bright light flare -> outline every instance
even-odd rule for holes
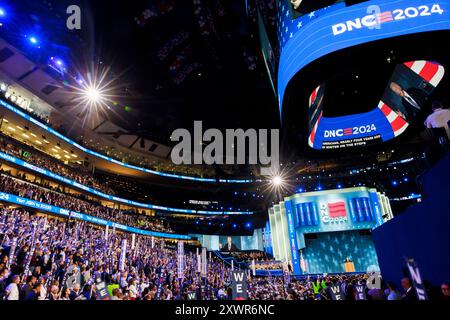
[[[72,76],[73,82],[66,84],[70,91],[75,94],[71,105],[67,107],[67,111],[76,114],[78,118],[82,120],[82,125],[93,125],[101,120],[109,117],[112,113],[121,119],[121,115],[112,107],[119,104],[118,99],[129,98],[129,94],[123,96],[127,83],[122,77],[127,70],[112,72],[112,66],[91,58],[86,58],[86,61],[90,60],[91,62],[86,64],[82,67],[74,65],[70,68],[74,68],[76,76]],[[62,67],[67,64],[62,60]],[[53,62],[57,63],[57,59]]]
[[[110,71],[110,67],[97,65],[91,65],[89,71],[83,72],[78,71],[79,76],[72,79],[77,83],[74,85],[68,85],[76,94],[74,101],[74,105],[70,108],[83,118],[83,125],[89,121],[93,123],[107,114],[111,109],[110,105],[113,105],[118,96],[113,93],[119,91],[119,87],[113,83],[118,82],[119,76],[113,75]],[[86,76],[81,76],[82,73]]]
[[[281,199],[290,192],[295,189],[294,186],[290,180],[291,174],[290,170],[283,168],[283,170],[273,170],[270,176],[268,176],[264,187],[264,192],[268,198],[272,197],[276,199],[277,201]]]
[[[272,178],[272,184],[276,187],[278,187],[282,185],[283,184],[283,180],[281,176],[277,175]]]
[[[95,103],[99,103],[104,98],[102,95],[101,91],[94,87],[90,87],[85,90],[85,94],[87,98],[90,101],[95,104]]]

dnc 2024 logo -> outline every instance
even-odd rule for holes
[[[378,130],[377,129],[375,124],[366,125],[357,127],[332,130],[325,130],[324,133],[324,138],[332,138],[349,136],[363,134],[367,134],[374,133]]]
[[[391,22],[430,16],[436,14],[442,15],[444,11],[439,4],[435,4],[431,5],[422,5],[418,7],[409,7],[402,9],[397,9],[390,11],[381,12],[380,6],[373,6],[369,7],[372,13],[360,18],[339,23],[332,26],[333,35],[337,36],[345,33],[364,28],[375,29],[380,29],[382,24]]]

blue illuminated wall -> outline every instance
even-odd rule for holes
[[[270,223],[268,220],[265,227],[262,231],[262,239],[263,243],[264,251],[270,254],[271,255],[273,255],[273,245],[271,231],[270,227]]]
[[[356,272],[365,272],[369,269],[378,268],[378,263],[377,256],[372,237],[368,235],[361,235],[357,232],[353,231],[348,232],[326,233],[317,234],[317,239],[307,239],[305,248],[303,251],[303,256],[307,263],[307,267],[308,273],[314,274],[323,273],[339,273],[343,271],[343,262],[348,257],[354,262]]]
[[[427,1],[423,0],[374,0],[347,7],[342,3],[307,14],[295,20],[291,20],[289,0],[278,0],[278,34],[280,42],[281,52],[278,73],[278,82],[277,86],[281,116],[285,91],[291,79],[302,69],[310,63],[330,53],[346,48],[373,41],[404,35],[430,31],[450,30],[450,1],[446,0]],[[387,18],[383,15],[383,21],[379,20],[379,13],[390,13]],[[370,4],[378,6],[375,12],[369,10]],[[361,25],[361,27],[349,27],[350,20],[350,26]],[[365,24],[360,23],[363,19]]]
[[[422,279],[429,281],[434,285],[438,286],[443,283],[450,281],[450,257],[449,253],[450,235],[450,169],[450,152],[448,155],[420,178],[426,196],[424,201],[411,207],[373,232],[373,238],[376,248],[381,272],[385,281],[393,281],[399,284],[401,278],[405,276],[405,257],[414,258],[419,268]]]

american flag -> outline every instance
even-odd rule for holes
[[[347,214],[345,206],[345,202],[341,201],[342,202],[328,203],[329,217],[332,218],[345,217]]]
[[[377,14],[377,19],[380,24],[382,23],[389,22],[393,21],[393,15],[391,11],[387,11],[382,13]]]

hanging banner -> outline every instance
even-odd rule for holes
[[[125,267],[126,251],[127,241],[128,240],[124,239],[122,241],[122,246],[119,259],[119,271],[122,272],[124,271]]]
[[[413,283],[413,286],[415,289],[419,300],[428,300],[428,297],[426,293],[425,287],[423,283],[417,263],[411,258],[409,258],[405,260]]]
[[[246,275],[244,270],[240,270],[236,271],[232,271],[231,276],[231,281],[232,299],[235,300],[247,300],[247,282]]]
[[[105,240],[108,240],[109,232],[109,226],[106,226],[105,235]]]

